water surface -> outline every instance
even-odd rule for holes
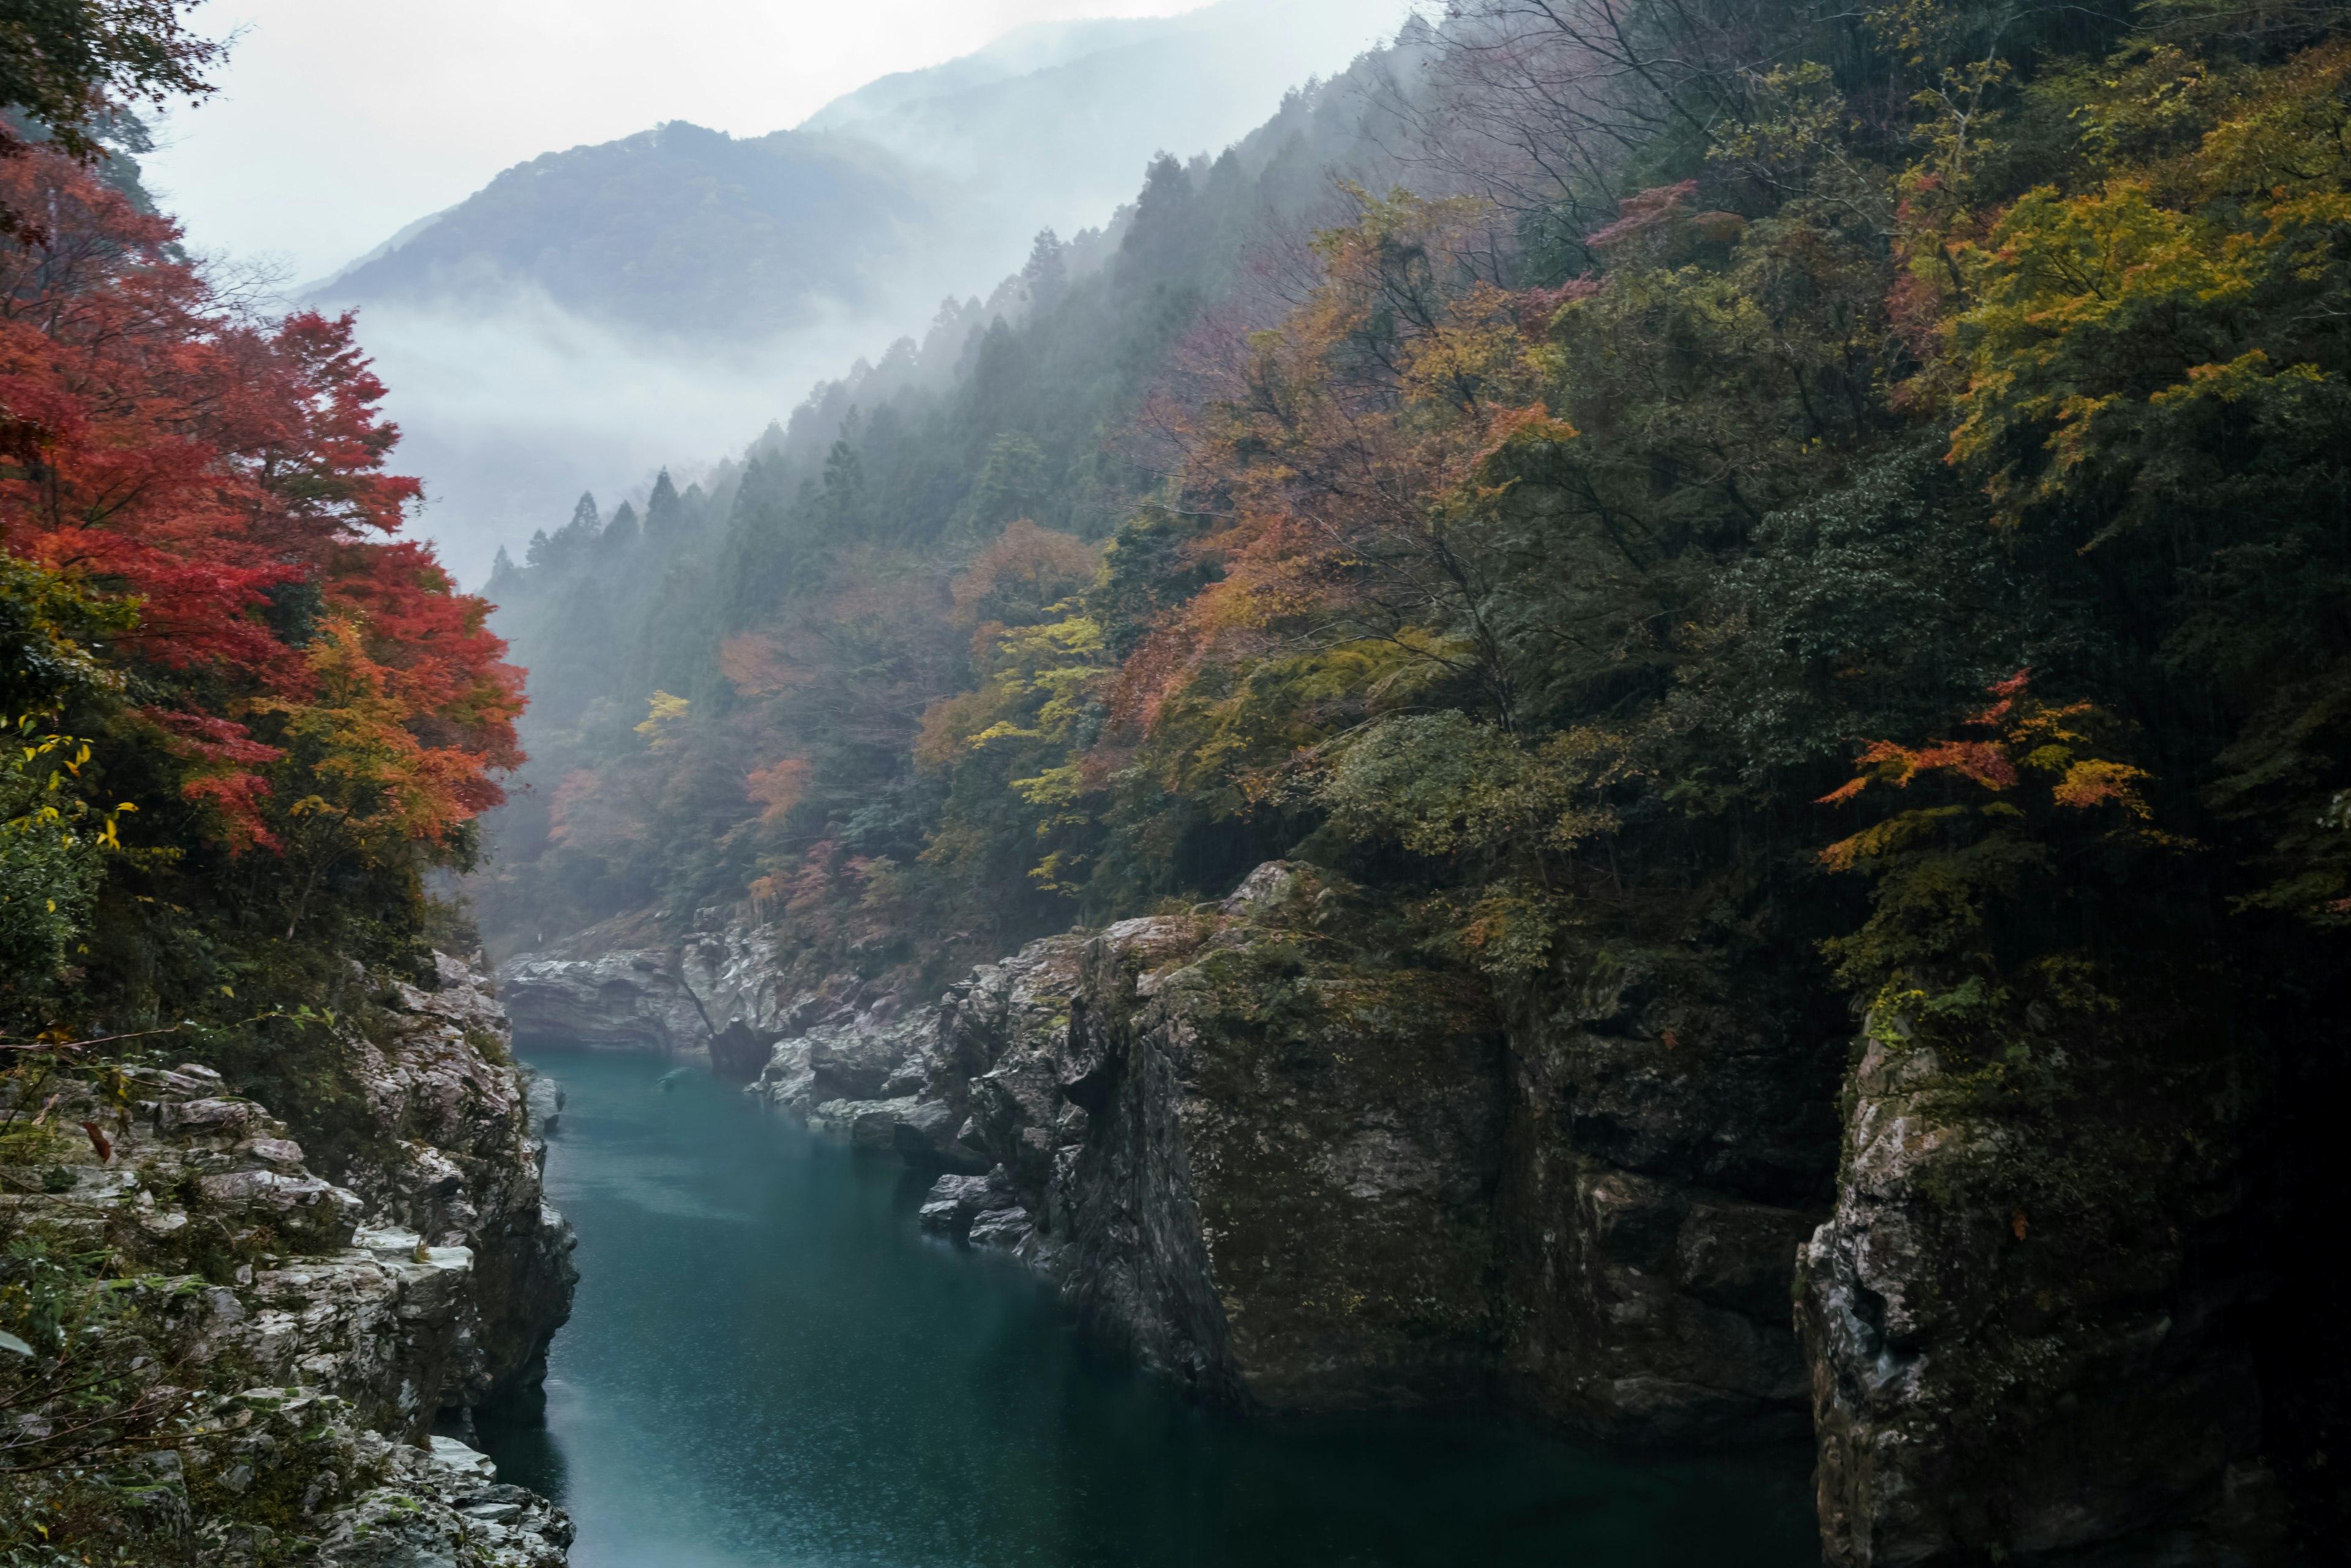
[[[547,1428],[490,1435],[503,1473],[563,1500],[578,1524],[574,1568],[1291,1568],[1546,1564],[1593,1568],[1773,1568],[1818,1563],[1802,1455],[1660,1461],[1599,1455],[1504,1418],[1426,1416],[1272,1427],[1201,1413],[1075,1342],[1036,1282],[1014,1266],[925,1239],[914,1222],[923,1184],[898,1166],[814,1137],[698,1071],[677,1075],[659,1058],[540,1051],[530,1057],[569,1097],[548,1166],[549,1193],[579,1228],[581,1279],[571,1320],[551,1347]]]

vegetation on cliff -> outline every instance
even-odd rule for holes
[[[174,4],[18,6],[0,33],[0,1547],[13,1562],[81,1561],[133,1535],[178,1542],[150,1560],[228,1560],[188,1531],[188,1492],[159,1450],[191,1438],[208,1397],[257,1380],[254,1362],[205,1350],[204,1315],[237,1321],[256,1268],[350,1245],[351,1196],[301,1171],[302,1151],[241,1093],[261,1093],[336,1176],[358,1185],[400,1129],[372,1127],[362,1073],[402,978],[438,985],[431,939],[448,916],[425,895],[426,873],[473,859],[477,816],[503,800],[496,777],[517,765],[520,683],[479,599],[457,593],[428,548],[398,536],[420,486],[385,468],[399,433],[376,412],[382,393],[344,318],[270,314],[192,262],[116,152],[137,141],[129,97],[197,90],[213,47],[183,31]],[[517,1122],[508,1153],[529,1181],[528,1225],[541,1214]],[[178,1131],[185,1162],[142,1152]],[[415,1368],[410,1402],[439,1391]]]
[[[1041,243],[1026,317],[975,334],[958,380],[783,432],[645,536],[580,523],[496,588],[552,688],[539,792],[505,818],[493,919],[579,924],[626,907],[758,899],[817,944],[890,945],[910,965],[991,953],[1036,930],[1210,895],[1263,854],[1298,846],[1427,901],[1429,938],[1499,977],[1541,971],[1584,925],[1651,904],[1809,954],[1825,938],[1844,986],[1918,985],[1951,1018],[2001,998],[2092,1007],[2090,973],[2141,915],[2283,933],[2346,922],[2339,620],[2343,51],[2332,8],[2039,7],[1919,1],[1872,10],[1463,5],[1448,29],[1359,71],[1214,163],[1156,164],[1106,264],[1072,280]],[[1306,168],[1353,160],[1401,126],[1422,151],[1376,172],[1437,193],[1312,190]],[[1559,175],[1538,204],[1500,133]],[[1303,249],[1280,239],[1319,214],[1346,205]]]
[[[430,866],[470,859],[476,815],[503,799],[495,776],[516,764],[520,679],[485,625],[487,604],[455,591],[427,547],[396,537],[419,486],[383,467],[398,433],[375,413],[381,392],[342,319],[257,317],[180,256],[173,226],[54,152],[37,147],[0,162],[8,204],[43,221],[0,250],[0,537],[6,717],[19,742],[5,761],[7,801],[0,1018],[12,1040],[62,1039],[249,1018],[278,1002],[310,998],[329,955],[415,967],[429,912],[420,878]]]
[[[581,525],[493,586],[528,662],[577,684],[538,717],[538,790],[499,820],[486,917],[514,946],[628,908],[749,904],[808,979],[846,969],[914,988],[1063,925],[1191,907],[1275,854],[1320,863],[1386,904],[1395,946],[1355,962],[1471,971],[1531,1021],[1639,954],[1706,968],[1802,1041],[1865,1036],[1849,1107],[1901,1088],[1916,1114],[1983,1131],[1981,1168],[1886,1177],[1886,1215],[1951,1235],[1946,1322],[1984,1375],[1927,1420],[1958,1504],[1919,1538],[1973,1550],[2021,1539],[2033,1484],[2011,1473],[2106,1386],[2086,1370],[1969,1427],[2038,1345],[2080,1370],[2146,1300],[2262,1268],[2284,1281],[2231,1344],[2283,1343],[2332,1276],[2277,1239],[2329,1214],[2308,1113],[2342,1087],[2331,1039],[2351,903],[2345,267],[2351,252],[2351,38],[2341,6],[2172,0],[2090,5],[1914,0],[1868,6],[1460,2],[1441,29],[1415,34],[1214,162],[1155,163],[1109,256],[1071,267],[1041,241],[1017,317],[975,334],[951,382],[876,377],[815,404],[644,538]],[[2279,1364],[2254,1437],[2318,1521],[2333,1388]],[[2032,1237],[2067,1282],[2026,1290],[1986,1249]],[[2278,1195],[2259,1218],[2210,1196],[2236,1179]]]

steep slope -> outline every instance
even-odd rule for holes
[[[2351,47],[2331,10],[2250,38],[2219,12],[1922,5],[1949,31],[1899,45],[1800,9],[1738,116],[1711,119],[1761,45],[1705,30],[1717,7],[1472,5],[1522,47],[1437,49],[1437,115],[1476,154],[1514,132],[1562,183],[1505,221],[1440,189],[1361,197],[1335,221],[1297,194],[1332,159],[1259,155],[1324,108],[1210,165],[1158,162],[1107,267],[1065,277],[1040,254],[1026,318],[982,338],[949,388],[873,399],[762,448],[661,540],[584,518],[501,585],[549,663],[600,674],[541,712],[549,791],[504,820],[485,913],[513,946],[591,924],[669,936],[509,966],[554,1026],[702,1047],[787,1110],[942,1170],[932,1222],[1045,1265],[1097,1329],[1203,1393],[1278,1406],[1405,1402],[1488,1383],[1616,1437],[1743,1438],[1813,1429],[1824,1552],[1839,1565],[2341,1561],[2343,1386],[2335,1161],[2351,894],[2351,633],[2346,631]],[[1603,26],[1627,14],[1680,43],[1690,75],[1562,100]],[[1316,892],[1269,911],[1222,895],[1269,860]],[[1749,127],[1701,150],[1673,126]],[[1980,114],[1935,88],[1979,81]]]
[[[794,405],[820,378],[925,327],[946,294],[966,301],[1019,267],[1042,226],[1065,235],[1110,224],[1155,151],[1208,155],[1244,137],[1310,77],[1336,71],[1394,25],[1390,5],[1229,0],[1190,16],[1029,28],[966,59],[887,79],[834,103],[797,130],[739,139],[675,122],[610,143],[551,153],[511,169],[449,212],[411,225],[305,294],[322,307],[364,307],[363,329],[434,504],[432,532],[463,580],[482,581],[500,544],[516,549],[542,520],[560,517],[583,484],[605,493],[638,484],[682,452],[708,451],[714,431],[755,430]]]

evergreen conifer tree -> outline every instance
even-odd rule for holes
[[[674,538],[680,530],[683,520],[683,508],[679,496],[665,467],[660,471],[649,499],[643,520],[643,533],[646,538],[656,542],[665,542]]]
[[[1067,292],[1068,281],[1065,248],[1053,229],[1050,227],[1040,230],[1035,237],[1030,256],[1021,273],[1021,293],[1033,313],[1040,313],[1055,308]]]
[[[625,553],[637,543],[641,536],[637,517],[632,505],[624,500],[616,510],[600,538],[600,554],[608,558]]]
[[[502,544],[496,550],[486,590],[489,595],[511,594],[522,589],[524,580],[521,570],[516,566],[506,548]]]

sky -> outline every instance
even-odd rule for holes
[[[199,31],[235,41],[210,99],[161,118],[156,152],[141,161],[149,183],[201,253],[271,265],[295,285],[325,276],[415,219],[457,203],[504,168],[549,151],[612,140],[674,118],[744,136],[790,127],[829,100],[882,75],[947,61],[1024,23],[1086,17],[1166,16],[1197,8],[1183,0],[410,0],[392,5],[352,0],[207,0],[192,16]],[[1358,0],[1367,36],[1401,21],[1405,0]],[[1328,0],[1269,0],[1324,7]]]

